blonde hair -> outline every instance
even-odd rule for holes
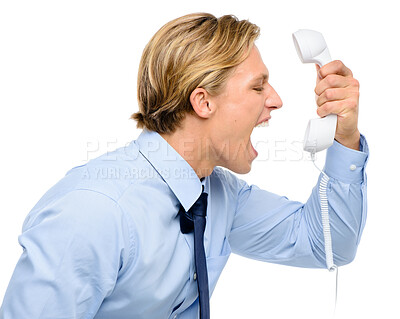
[[[207,13],[195,13],[178,18],[167,23],[154,35],[144,49],[139,66],[137,88],[139,111],[130,117],[137,121],[137,128],[144,128],[161,133],[171,133],[179,126],[187,113],[194,112],[189,99],[192,91],[198,87],[204,88],[210,95],[217,95],[221,92],[226,81],[235,67],[245,60],[259,34],[259,27],[246,20],[239,21],[234,15],[225,15],[219,18]]]

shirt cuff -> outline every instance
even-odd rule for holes
[[[347,183],[359,183],[363,181],[364,177],[364,171],[369,154],[369,150],[368,145],[364,136],[360,133],[360,151],[354,150],[346,147],[336,141],[327,150],[324,170],[327,175],[340,181]]]

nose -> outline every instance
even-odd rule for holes
[[[280,97],[275,90],[270,84],[268,92],[265,102],[265,107],[276,109],[278,109],[282,107],[283,105],[282,101]]]

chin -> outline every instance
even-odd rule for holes
[[[251,162],[250,164],[236,165],[238,164],[227,167],[225,168],[227,168],[233,172],[239,174],[246,174],[250,172],[251,170]]]
[[[250,172],[251,170],[251,168],[248,169],[235,171],[234,172],[238,174],[246,174]]]
[[[240,174],[245,174],[250,173],[253,160],[258,156],[256,152],[251,145],[250,139],[244,150],[241,150],[239,146],[235,151],[231,151],[222,163],[218,165],[226,168],[235,173]]]

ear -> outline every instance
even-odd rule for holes
[[[214,112],[213,108],[210,102],[210,96],[208,92],[204,89],[202,88],[197,88],[191,93],[190,98],[190,102],[194,110],[199,117],[204,118],[209,118]]]

